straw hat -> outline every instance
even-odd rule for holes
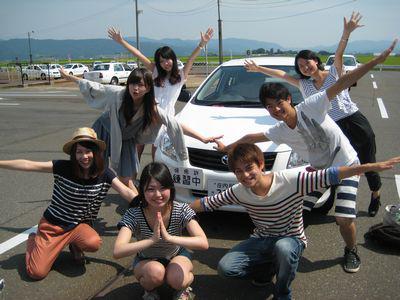
[[[94,143],[99,147],[100,151],[104,151],[106,147],[106,144],[101,140],[97,139],[97,135],[95,131],[91,128],[87,127],[81,127],[83,128],[78,128],[73,134],[71,140],[66,143],[63,147],[63,152],[67,154],[70,154],[72,146],[76,143],[83,141],[93,142]]]

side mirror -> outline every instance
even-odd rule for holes
[[[190,99],[192,95],[190,91],[183,88],[182,87],[180,94],[178,98],[178,101],[183,102],[188,102]]]

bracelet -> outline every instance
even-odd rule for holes
[[[341,41],[346,41],[347,43],[348,39],[349,38],[345,39],[341,39]]]
[[[204,49],[204,46],[201,46],[199,43],[197,47],[201,49],[201,50]]]

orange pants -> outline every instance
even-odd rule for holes
[[[29,276],[34,279],[42,279],[46,277],[56,259],[65,246],[69,244],[73,244],[83,251],[94,252],[100,248],[102,241],[97,232],[87,224],[84,223],[80,224],[70,231],[66,231],[60,227],[50,223],[44,218],[42,218],[39,223],[37,233],[36,235],[30,235],[27,242],[26,259],[26,269]]]

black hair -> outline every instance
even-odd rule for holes
[[[145,166],[141,174],[139,188],[138,190],[139,194],[138,196],[142,207],[146,207],[148,204],[145,198],[145,192],[152,178],[158,181],[161,185],[161,186],[170,190],[170,196],[169,203],[172,203],[174,201],[176,192],[173,179],[170,172],[168,168],[164,163],[158,162],[152,162]]]
[[[78,144],[88,149],[90,149],[93,153],[93,162],[89,170],[89,177],[93,178],[99,176],[104,173],[105,168],[103,152],[99,148],[96,143],[89,141],[81,141],[76,143],[71,147],[70,158],[72,165],[73,173],[76,178],[83,178],[83,171],[81,167],[76,159],[76,152]]]
[[[164,58],[165,59],[171,59],[173,63],[173,65],[170,74],[169,79],[168,79],[171,85],[173,85],[181,81],[182,80],[179,71],[177,63],[177,57],[174,51],[168,46],[164,46],[160,48],[159,48],[155,51],[154,58],[155,64],[157,69],[158,75],[154,80],[154,82],[155,86],[159,87],[163,86],[163,84],[167,77],[167,71],[164,70],[161,66],[160,61],[160,57]]]
[[[316,53],[310,50],[302,50],[296,55],[295,60],[295,70],[300,76],[302,78],[306,79],[310,78],[310,76],[306,76],[302,74],[299,68],[298,63],[298,59],[303,58],[301,59],[309,60],[313,60],[317,61],[317,68],[322,71],[324,70],[321,59],[319,57]]]
[[[154,87],[152,77],[152,73],[145,68],[135,68],[130,74],[127,80],[126,87],[124,92],[122,104],[120,109],[122,110],[126,123],[126,124],[130,124],[130,122],[135,113],[133,100],[129,92],[129,84],[138,84],[143,80],[144,83],[149,90],[144,96],[143,102],[144,110],[144,117],[142,126],[142,130],[144,130],[152,123],[156,120],[156,104],[154,91]]]
[[[259,95],[259,99],[264,108],[268,107],[267,106],[266,100],[269,99],[273,99],[277,101],[284,99],[285,101],[291,95],[288,89],[284,84],[275,82],[276,83],[264,83],[260,88]]]

